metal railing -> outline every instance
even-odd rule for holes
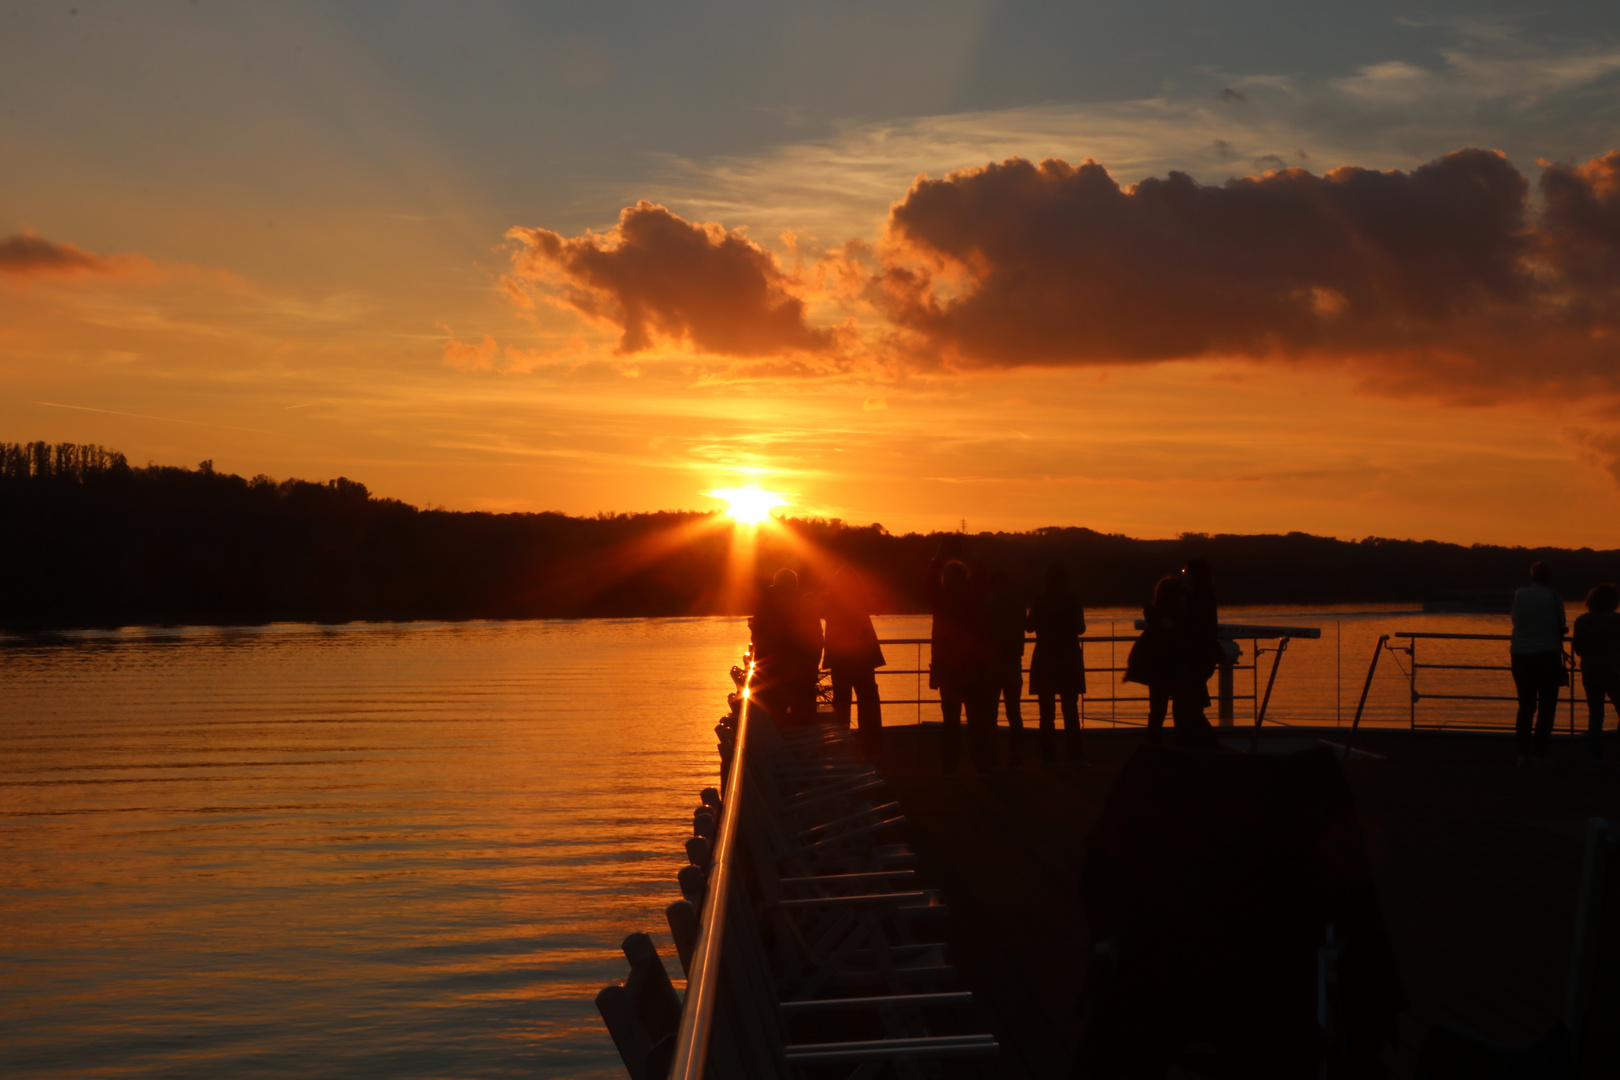
[[[1319,639],[1321,628],[1238,624],[1222,624],[1219,629],[1222,640],[1250,641],[1249,661],[1220,665],[1218,690],[1219,718],[1228,724],[1233,718],[1234,702],[1249,701],[1252,705],[1251,720],[1262,721],[1282,656],[1293,638]],[[1119,643],[1135,644],[1138,635],[1112,635],[1080,636],[1081,645],[1109,645],[1108,665],[1084,666],[1085,675],[1107,675],[1109,694],[1081,694],[1081,718],[1135,726],[1146,720],[1119,716],[1119,704],[1148,706],[1150,698],[1145,694],[1120,694],[1116,680],[1126,669],[1117,653]],[[923,722],[922,705],[939,703],[939,696],[924,697],[923,676],[930,672],[923,662],[923,646],[931,646],[931,638],[879,638],[880,646],[915,646],[915,667],[910,669],[883,667],[874,672],[878,679],[913,676],[915,689],[913,698],[879,696],[882,706],[915,705],[917,723]],[[1264,697],[1259,690],[1259,657],[1268,652],[1274,655]],[[1235,693],[1232,681],[1238,671],[1250,671],[1251,691],[1245,694]],[[1107,715],[1086,712],[1086,704],[1107,704]],[[1020,697],[1021,704],[1038,704],[1038,697]],[[1262,648],[1260,641],[1278,641],[1275,647]],[[1037,641],[1034,636],[1025,636],[1026,649]],[[1027,677],[1030,667],[1021,665],[1021,673]],[[1136,620],[1137,630],[1145,628],[1141,620]]]
[[[1418,670],[1475,671],[1491,671],[1512,672],[1511,664],[1484,664],[1420,662],[1417,655],[1417,645],[1419,640],[1453,640],[1510,642],[1511,634],[1481,634],[1426,632],[1396,632],[1392,637],[1408,642],[1404,647],[1385,641],[1382,646],[1393,654],[1405,653],[1410,660],[1403,670],[1409,685],[1409,729],[1417,729],[1417,707],[1421,700],[1480,701],[1518,702],[1518,694],[1486,694],[1419,691],[1418,684]],[[1575,734],[1576,695],[1574,674],[1576,666],[1573,656],[1561,649],[1565,672],[1563,689],[1568,691],[1569,734]],[[1464,724],[1441,723],[1423,726],[1436,728],[1498,728],[1502,724]]]
[[[750,657],[746,678],[740,689],[741,700],[732,755],[723,782],[721,815],[699,921],[699,932],[691,953],[687,986],[670,1074],[671,1080],[703,1080],[706,1072],[708,1050],[722,974],[721,957],[741,813],[754,663]]]

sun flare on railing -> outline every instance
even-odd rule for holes
[[[707,491],[705,495],[722,500],[727,504],[727,514],[739,525],[757,526],[769,520],[772,509],[789,504],[781,494],[756,488],[729,488]]]

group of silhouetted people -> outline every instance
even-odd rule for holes
[[[961,537],[947,537],[930,567],[925,591],[933,613],[930,686],[939,690],[942,714],[942,764],[947,773],[957,769],[964,713],[969,753],[975,768],[983,773],[1000,765],[995,738],[998,706],[1003,706],[1009,727],[1009,762],[1015,769],[1023,764],[1022,677],[1026,634],[1034,634],[1035,644],[1029,667],[1029,691],[1038,703],[1040,755],[1047,762],[1057,759],[1056,715],[1062,708],[1064,757],[1073,764],[1082,757],[1080,699],[1087,689],[1081,637],[1086,628],[1082,602],[1071,590],[1066,567],[1054,562],[1045,571],[1042,590],[1027,607],[1014,597],[1008,577],[965,557]],[[1151,706],[1149,738],[1158,740],[1167,711],[1174,721],[1178,744],[1210,747],[1215,737],[1204,712],[1211,701],[1205,684],[1225,655],[1218,634],[1216,601],[1207,562],[1194,558],[1180,575],[1162,578],[1144,614],[1144,632],[1133,647],[1125,678],[1148,686]]]
[[[885,662],[871,619],[872,603],[868,592],[856,574],[847,570],[837,573],[818,597],[802,589],[796,573],[786,568],[778,571],[762,595],[752,621],[755,697],[781,723],[798,726],[815,722],[819,668],[824,666],[831,674],[834,715],[847,727],[854,699],[862,745],[871,754],[881,745],[881,709],[875,673]]]
[[[1516,591],[1513,602],[1510,659],[1518,700],[1516,727],[1520,766],[1549,769],[1555,765],[1548,751],[1561,689],[1568,682],[1563,645],[1568,628],[1563,599],[1551,586],[1552,573],[1549,565],[1540,561],[1531,566],[1532,583]],[[1593,586],[1585,598],[1586,611],[1575,620],[1571,645],[1578,660],[1588,709],[1588,732],[1593,769],[1604,768],[1603,730],[1606,699],[1620,712],[1620,588],[1612,582]]]
[[[1027,688],[1038,704],[1038,752],[1045,762],[1059,759],[1057,716],[1061,710],[1063,758],[1078,763],[1082,754],[1080,700],[1087,687],[1081,635],[1087,630],[1082,602],[1071,590],[1067,568],[1058,562],[1046,567],[1041,591],[1027,606],[1015,594],[1006,573],[990,571],[966,555],[962,536],[947,536],[929,567],[924,590],[932,615],[929,687],[938,691],[942,715],[941,758],[946,772],[958,769],[964,722],[971,764],[982,773],[1000,767],[996,713],[1004,707],[1009,729],[1008,763],[1022,767],[1025,635],[1035,636]],[[782,724],[799,725],[815,722],[819,669],[830,671],[835,719],[848,727],[853,703],[862,746],[869,755],[882,745],[882,718],[875,672],[886,663],[872,621],[873,599],[856,573],[841,570],[818,595],[809,593],[791,570],[782,569],[763,592],[753,622],[756,699]],[[1144,631],[1131,651],[1124,679],[1147,685],[1150,700],[1149,739],[1158,740],[1168,715],[1179,745],[1212,746],[1215,737],[1204,712],[1211,701],[1205,684],[1225,655],[1218,634],[1216,601],[1207,562],[1194,558],[1181,574],[1162,578],[1144,612]]]
[[[1000,765],[995,738],[998,706],[1004,704],[1010,732],[1009,759],[1014,768],[1022,765],[1023,659],[1027,632],[1037,635],[1028,686],[1039,704],[1041,757],[1055,759],[1055,718],[1060,705],[1063,713],[1065,751],[1070,762],[1080,757],[1079,697],[1086,689],[1080,636],[1085,630],[1083,606],[1070,590],[1066,569],[1055,563],[1046,572],[1043,591],[1028,608],[1016,599],[1004,572],[987,573],[983,566],[964,557],[961,537],[950,536],[930,566],[924,591],[932,611],[930,687],[939,690],[943,724],[941,750],[944,771],[956,771],[965,713],[969,753],[975,768],[984,773]]]

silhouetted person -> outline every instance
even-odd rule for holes
[[[1081,757],[1079,698],[1086,690],[1083,652],[1079,638],[1086,628],[1082,604],[1070,590],[1067,569],[1060,563],[1051,563],[1046,570],[1043,591],[1033,602],[1027,613],[1026,627],[1037,639],[1030,667],[1030,691],[1038,700],[1040,753],[1048,762],[1055,757],[1055,725],[1057,706],[1061,703],[1064,721],[1066,759],[1073,763]]]
[[[882,746],[882,718],[875,669],[886,664],[870,615],[871,603],[867,589],[855,573],[846,568],[840,570],[830,582],[824,606],[825,624],[824,665],[831,673],[834,716],[843,727],[849,727],[852,695],[856,699],[860,741],[865,755],[874,754]]]
[[[930,687],[939,689],[943,722],[941,749],[943,768],[948,773],[956,771],[959,753],[961,714],[966,710],[970,756],[981,774],[996,766],[997,756],[994,738],[996,704],[993,654],[987,629],[984,578],[954,556],[960,553],[960,540],[948,537],[930,568],[925,590],[933,612],[930,675]]]
[[[1179,745],[1212,747],[1218,744],[1205,712],[1210,702],[1207,686],[1208,680],[1225,655],[1219,637],[1217,604],[1208,563],[1202,557],[1188,560],[1182,575],[1182,617],[1173,636],[1177,653],[1174,675],[1170,689],[1172,714],[1176,730],[1176,741]]]
[[[1180,650],[1176,636],[1182,617],[1182,581],[1177,575],[1166,575],[1156,584],[1152,601],[1143,611],[1145,629],[1132,653],[1141,652],[1141,672],[1130,672],[1133,676],[1139,674],[1148,687],[1149,703],[1147,734],[1150,742],[1158,742],[1180,672],[1179,664]]]
[[[800,590],[796,573],[784,567],[775,574],[772,585],[765,590],[752,623],[757,682],[763,683],[755,695],[778,722],[787,725],[803,725],[815,723],[816,686],[823,641],[820,622]]]
[[[1511,669],[1518,696],[1516,727],[1520,764],[1543,769],[1555,766],[1548,752],[1560,689],[1566,680],[1562,644],[1567,625],[1563,600],[1551,587],[1551,567],[1542,561],[1531,566],[1532,584],[1516,590],[1512,606]]]
[[[1003,706],[1008,722],[1010,764],[1016,767],[1022,764],[1023,725],[1021,711],[1023,691],[1023,657],[1025,645],[1025,608],[1014,597],[1008,575],[1001,570],[990,574],[986,606],[987,628],[994,657],[993,675],[995,700]]]
[[[1586,597],[1587,612],[1576,618],[1573,629],[1573,649],[1580,659],[1581,676],[1589,711],[1589,736],[1594,769],[1602,769],[1604,760],[1603,741],[1604,706],[1606,698],[1615,704],[1617,716],[1620,716],[1620,610],[1620,587],[1611,582],[1595,586]]]

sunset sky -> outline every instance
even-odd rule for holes
[[[882,523],[892,531],[1081,525],[1139,536],[1285,531],[1620,547],[1620,4],[1188,2],[702,4],[0,2],[0,439],[98,442],[146,461],[314,479],[344,475],[419,506],[582,513],[717,507],[705,491],[756,485],[784,494],[787,512]]]

